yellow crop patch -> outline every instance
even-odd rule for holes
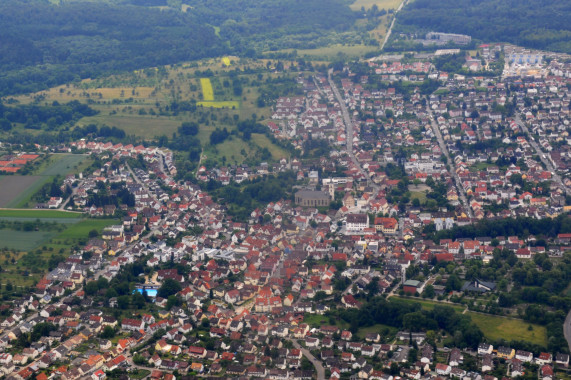
[[[200,81],[202,89],[203,96],[203,100],[208,101],[213,101],[214,99],[214,94],[211,82],[209,78],[201,78]]]

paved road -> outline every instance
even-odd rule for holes
[[[381,51],[383,50],[392,32],[393,27],[396,19],[397,14],[403,7],[408,1],[409,0],[406,0],[402,1],[398,9],[394,12],[393,17],[393,19],[381,46]]]
[[[521,119],[519,115],[516,115],[515,122],[521,127],[523,131],[527,134],[529,143],[533,147],[540,159],[545,165],[548,171],[552,172],[552,177],[564,190],[567,195],[571,195],[571,192],[568,188],[563,182],[562,178],[557,174],[556,169],[549,159],[548,160],[545,154],[536,142],[532,135],[529,131],[526,125]]]
[[[568,313],[564,323],[564,335],[568,343],[568,345],[571,352],[571,309]]]
[[[459,197],[467,214],[471,218],[473,218],[473,214],[468,202],[462,183],[459,177],[456,172],[456,167],[454,162],[451,158],[448,150],[446,144],[445,144],[439,127],[436,123],[433,117],[431,119],[431,126],[440,146],[441,150],[444,154],[447,159],[447,161],[451,168],[451,174],[455,182]],[[429,104],[427,101],[427,112],[432,115]]]
[[[346,126],[346,145],[347,152],[352,161],[354,165],[367,180],[370,186],[372,186],[376,194],[380,189],[380,187],[370,180],[370,176],[362,167],[358,161],[355,157],[353,151],[353,124],[349,115],[349,113],[344,101],[335,84],[331,77],[333,69],[328,70],[328,80],[331,88],[337,100],[340,105],[345,126]]]
[[[293,345],[296,349],[300,349],[302,351],[303,355],[307,357],[309,361],[313,364],[316,369],[317,373],[317,380],[325,380],[325,372],[324,368],[319,360],[314,357],[308,350],[300,346],[298,342],[297,341],[293,339],[289,339],[293,344]]]

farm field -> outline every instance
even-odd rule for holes
[[[313,49],[296,49],[298,56],[305,57],[315,60],[320,60],[327,61],[332,60],[339,56],[340,53],[345,55],[349,58],[355,58],[360,57],[369,52],[380,50],[378,46],[354,45],[332,45],[330,46]],[[294,49],[285,49],[280,52],[290,53]]]
[[[30,209],[12,210],[0,209],[0,218],[31,219],[52,219],[56,220],[67,219],[77,219],[82,217],[81,213],[76,213],[63,211],[43,209]]]
[[[360,10],[363,6],[366,10],[371,8],[373,5],[377,5],[378,9],[385,9],[387,10],[392,9],[396,9],[399,7],[403,0],[357,0],[349,6],[353,10]]]
[[[101,114],[84,118],[77,124],[83,126],[90,124],[103,125],[112,125],[124,130],[127,135],[135,135],[147,139],[151,139],[157,136],[164,135],[170,136],[175,133],[183,121],[182,118],[169,117],[165,116],[159,116],[155,117],[124,114],[110,115]]]
[[[29,251],[34,249],[57,234],[57,232],[41,231],[31,231],[27,232],[8,229],[2,229],[0,232],[0,248],[7,248],[8,250],[21,251]]]
[[[214,99],[214,93],[211,82],[209,78],[200,78],[200,82],[202,90],[203,98],[204,101],[213,101]]]
[[[28,176],[15,175],[11,176],[0,176],[0,207],[13,207],[13,205],[19,203],[15,200],[26,192],[31,191],[32,194],[40,188],[43,183],[41,181],[45,179],[40,176]]]
[[[547,336],[545,327],[529,323],[520,319],[509,318],[505,317],[469,312],[471,319],[482,331],[487,338],[494,340],[503,339],[507,341],[514,340],[526,341],[532,343],[540,345],[547,346]],[[527,330],[531,324],[532,330]]]
[[[55,176],[59,175],[63,176],[78,170],[84,161],[87,161],[87,156],[83,155],[69,154],[53,154],[35,170],[35,175],[25,176],[17,175],[0,177],[0,207],[11,208],[20,208],[31,207],[30,202],[33,195],[45,184],[52,180]]]

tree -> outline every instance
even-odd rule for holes
[[[146,302],[145,298],[142,293],[137,292],[133,295],[132,299],[132,303],[135,308],[140,309],[144,308]]]
[[[99,288],[97,282],[93,281],[89,281],[84,288],[84,290],[86,294],[91,296],[96,294],[99,290]]]
[[[105,326],[105,327],[100,335],[102,339],[110,339],[114,337],[115,335],[115,330],[113,327],[109,326]]]
[[[117,304],[119,308],[119,309],[123,309],[123,310],[128,308],[130,303],[130,297],[127,295],[122,295],[124,296],[119,296],[117,299]]]
[[[173,279],[166,279],[158,290],[157,295],[157,296],[168,299],[168,297],[177,293],[182,289],[180,283]]]

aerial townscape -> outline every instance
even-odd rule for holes
[[[7,28],[0,32],[0,380],[150,379],[155,380],[225,379],[518,380],[571,380],[571,30],[569,5],[543,0],[528,5],[516,0],[413,0],[315,0],[205,1],[195,0],[2,0],[0,18]]]

